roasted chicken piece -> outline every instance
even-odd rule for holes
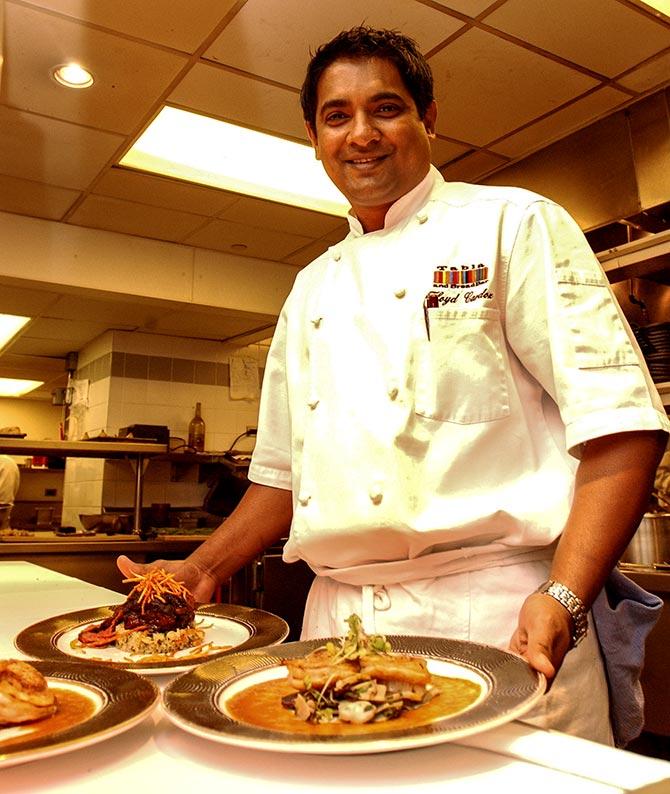
[[[421,658],[404,655],[368,654],[360,658],[360,670],[364,677],[381,681],[396,681],[414,685],[424,685],[430,682],[430,677],[425,660]]]
[[[56,699],[54,693],[48,689],[47,681],[41,673],[28,663],[18,660],[0,660],[0,725],[17,724],[39,720],[53,715],[57,709]]]
[[[320,648],[300,659],[288,659],[282,660],[288,669],[289,679],[291,686],[300,691],[312,688],[321,688],[328,682],[332,686],[344,681],[351,683],[360,679],[358,662],[350,660],[333,661],[333,656],[324,648]]]

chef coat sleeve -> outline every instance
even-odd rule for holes
[[[280,314],[268,354],[263,379],[259,411],[259,418],[256,442],[247,477],[252,481],[263,485],[291,490],[291,457],[290,422],[286,367],[287,301]]]
[[[666,414],[633,334],[612,292],[604,272],[577,224],[563,208],[548,200],[536,200],[526,208],[518,224],[508,261],[505,314],[506,333],[510,346],[522,363],[557,404],[566,430],[566,444],[571,453],[578,457],[580,445],[587,440],[622,431],[670,429]]]

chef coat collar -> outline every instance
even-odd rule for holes
[[[414,188],[392,204],[386,214],[383,229],[388,230],[406,219],[424,205],[435,184],[445,181],[439,171],[432,164],[427,174],[421,182]],[[360,222],[350,209],[348,219],[351,232],[356,236],[366,234]]]

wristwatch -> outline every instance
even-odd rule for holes
[[[572,637],[573,647],[579,644],[586,635],[588,627],[588,613],[582,600],[572,591],[566,586],[559,582],[552,580],[548,580],[539,587],[537,592],[547,594],[559,602],[569,613],[573,620],[573,630]]]

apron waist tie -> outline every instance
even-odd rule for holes
[[[385,611],[391,608],[391,599],[389,594],[384,585],[363,585],[361,588],[361,617],[363,630],[368,634],[377,634],[376,630],[375,611]]]

